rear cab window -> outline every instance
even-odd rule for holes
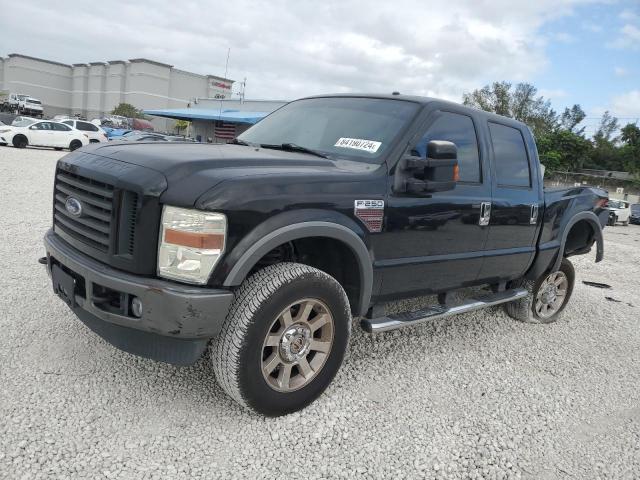
[[[493,122],[488,122],[489,130],[493,149],[494,165],[498,185],[506,187],[531,187],[531,176],[529,162],[529,158],[526,147],[524,138],[521,131],[516,128]]]

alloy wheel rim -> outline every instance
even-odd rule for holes
[[[569,284],[567,277],[562,271],[557,271],[552,273],[545,278],[538,290],[535,301],[535,311],[538,316],[545,319],[553,316],[562,308],[568,292]]]
[[[260,368],[264,379],[271,388],[280,392],[291,392],[302,388],[310,383],[323,368],[330,354],[333,343],[335,329],[333,317],[327,305],[318,299],[304,298],[293,303],[281,311],[272,323],[263,342]]]

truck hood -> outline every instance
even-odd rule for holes
[[[250,176],[260,176],[333,175],[340,173],[363,173],[379,168],[379,165],[343,160],[325,159],[308,154],[230,144],[201,144],[174,142],[139,142],[131,143],[114,141],[107,144],[98,144],[83,148],[83,152],[151,169],[161,173],[167,180],[168,188],[162,195],[161,202],[179,206],[192,206],[200,196],[222,182],[227,180]]]

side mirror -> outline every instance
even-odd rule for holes
[[[33,125],[28,128],[31,130],[35,130],[38,128],[34,125]]]
[[[427,146],[427,158],[410,155],[403,157],[399,162],[393,189],[398,192],[427,195],[431,193],[450,190],[454,189],[458,180],[458,173],[457,148],[455,144],[449,141],[431,140]]]

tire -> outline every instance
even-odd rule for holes
[[[23,135],[16,135],[13,139],[12,143],[15,148],[24,148],[28,145],[28,141],[26,137]]]
[[[94,139],[90,139],[90,144],[93,144],[100,143],[99,140]]]
[[[629,225],[629,221],[627,220],[628,221],[623,221],[622,224],[623,226],[627,226]]]
[[[608,221],[608,226],[615,226],[615,225],[617,221],[617,217],[615,216],[611,216]]]
[[[70,144],[69,149],[71,151],[73,151],[77,149],[82,147],[82,142],[79,140],[72,140]]]
[[[575,282],[575,273],[572,263],[567,259],[563,259],[558,272],[548,272],[544,274],[535,281],[529,280],[521,280],[518,284],[529,292],[527,296],[512,302],[507,303],[504,307],[507,314],[513,318],[520,321],[532,323],[552,323],[556,321],[566,306],[572,294]],[[555,274],[559,277],[563,276],[566,280],[566,289],[563,298],[559,296],[560,302],[553,305],[553,311],[550,310],[542,314],[536,309],[538,295],[544,295],[540,288],[544,288],[545,281]]]
[[[302,409],[318,398],[331,382],[341,365],[348,343],[351,326],[351,316],[348,298],[340,284],[331,276],[313,267],[294,263],[280,263],[260,270],[244,281],[235,294],[235,298],[218,337],[211,343],[210,356],[218,383],[228,395],[241,405],[268,416],[279,416]],[[305,325],[318,328],[306,337],[298,332],[288,333]],[[306,361],[283,360],[283,351],[289,355],[302,355]],[[308,315],[309,323],[304,323],[306,308],[310,303],[313,307]],[[290,313],[287,322],[285,312]],[[320,351],[316,345],[324,345]],[[310,343],[304,345],[305,337]]]

